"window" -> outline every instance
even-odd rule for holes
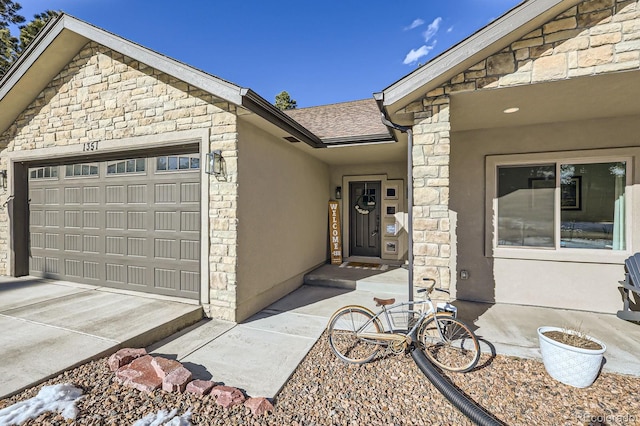
[[[93,176],[98,176],[98,165],[94,163],[95,164],[83,164],[65,165],[65,177]]]
[[[46,167],[32,168],[29,171],[29,175],[31,179],[41,179],[58,178],[58,166],[44,166]]]
[[[626,250],[625,188],[628,174],[628,161],[612,161],[594,162],[569,161],[553,163],[524,165],[497,165],[496,187],[497,203],[497,246],[507,246],[561,249],[569,248],[578,249]]]
[[[162,172],[168,171],[189,170],[196,170],[200,169],[200,161],[198,153],[193,155],[173,156],[164,156],[156,158],[156,170]]]
[[[140,159],[129,159],[115,162],[111,162],[107,163],[107,175],[120,174],[143,173],[146,169],[146,163],[144,158]]]

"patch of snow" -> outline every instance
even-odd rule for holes
[[[70,384],[58,384],[60,385],[45,386],[40,390],[36,397],[20,402],[0,410],[0,425],[16,425],[37,417],[43,413],[51,411],[58,411],[67,419],[75,419],[78,413],[75,403],[82,395],[82,390]]]
[[[161,410],[154,414],[150,414],[137,421],[133,426],[191,426],[191,412],[190,410],[181,416],[176,416],[177,412],[177,409],[173,409],[170,413],[165,410]]]

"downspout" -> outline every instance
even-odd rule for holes
[[[383,124],[388,127],[407,134],[408,139],[407,156],[407,181],[408,203],[408,217],[406,226],[408,235],[408,298],[409,302],[413,302],[413,248],[413,165],[412,158],[413,136],[412,127],[408,126],[402,126],[391,122],[386,116],[383,111],[381,114],[381,119]]]

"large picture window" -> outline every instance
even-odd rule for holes
[[[553,163],[524,165],[501,165],[497,167],[496,193],[497,197],[497,246],[527,247],[563,249],[567,248],[582,249],[626,250],[625,189],[628,173],[626,161],[586,162],[573,161]]]

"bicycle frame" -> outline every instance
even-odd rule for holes
[[[397,303],[390,306],[382,306],[381,310],[378,312],[357,331],[356,336],[361,339],[374,344],[386,344],[393,342],[411,344],[415,337],[416,331],[426,318],[437,314],[431,299],[420,301],[414,301]],[[395,313],[402,313],[407,315],[407,329],[398,329],[391,315]],[[386,330],[380,333],[364,332],[360,330],[365,330],[375,322],[382,323],[381,318],[383,315],[386,323]],[[409,327],[411,318],[418,313],[418,316],[413,325]],[[424,308],[419,310],[411,309],[414,305],[420,305]],[[438,331],[442,339],[443,337],[442,331],[438,324]],[[406,306],[411,307],[408,309],[398,309]],[[430,309],[424,309],[425,304]]]

